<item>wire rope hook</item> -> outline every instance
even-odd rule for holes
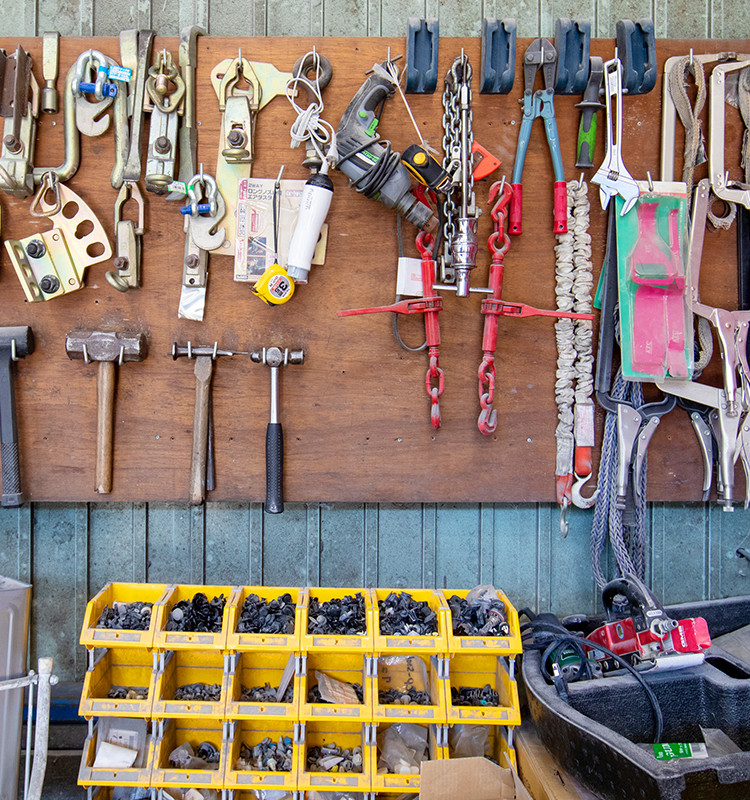
[[[591,479],[594,474],[590,471],[588,475],[580,476],[574,473],[574,479],[571,490],[571,502],[576,508],[587,509],[592,508],[597,502],[599,495],[599,490],[598,486],[589,498],[582,495],[582,489]]]

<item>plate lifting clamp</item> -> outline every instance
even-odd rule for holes
[[[10,56],[0,49],[0,114],[3,118],[2,150],[0,156],[0,190],[17,197],[26,197],[32,194],[34,188],[33,169],[32,165],[36,130],[36,122],[39,112],[39,87],[33,74],[31,57],[19,45],[14,55]]]
[[[132,181],[124,181],[120,189],[115,204],[114,210],[116,253],[113,265],[117,271],[108,271],[105,275],[108,282],[118,291],[123,292],[140,287],[141,267],[141,240],[145,227],[145,207],[144,200],[137,183]],[[122,207],[131,197],[137,205],[137,221],[122,218]]]
[[[294,78],[293,73],[282,73],[271,64],[247,61],[240,51],[237,58],[222,60],[211,71],[211,80],[219,102],[219,109],[222,113],[221,131],[216,176],[218,187],[227,204],[226,239],[218,252],[233,256],[234,251],[236,220],[236,198],[238,181],[251,176],[254,157],[253,140],[257,113],[276,96],[285,94],[287,83]],[[247,88],[239,87],[242,78],[248,83]]]
[[[178,139],[178,114],[182,113],[182,108],[185,96],[185,83],[170,51],[163,49],[156,54],[153,65],[149,68],[146,84],[146,108],[151,114],[145,181],[147,190],[157,194],[165,194],[169,185],[174,180]]]
[[[533,123],[537,117],[543,119],[554,171],[554,220],[553,233],[558,234],[567,233],[567,193],[553,100],[558,58],[556,49],[548,39],[535,39],[524,53],[524,79],[523,112],[512,178],[513,195],[511,200],[509,220],[509,234],[519,236],[522,232],[522,175]],[[534,91],[535,77],[540,69],[543,75],[544,89]]]

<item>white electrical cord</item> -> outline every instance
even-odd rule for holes
[[[555,434],[557,444],[556,467],[555,473],[558,478],[568,478],[574,474],[575,446],[593,447],[593,404],[591,397],[593,390],[593,325],[590,320],[558,319],[555,326],[558,355],[555,389],[555,396],[558,409],[558,423]],[[556,297],[558,310],[566,312],[592,313],[593,267],[591,261],[591,237],[588,232],[590,205],[588,199],[588,188],[582,179],[567,183],[567,233],[558,236],[555,249],[556,261]],[[562,532],[567,533],[567,524],[564,517],[568,502],[563,502]]]
[[[300,73],[288,81],[286,87],[286,96],[298,116],[290,128],[291,148],[296,148],[309,141],[322,161],[334,166],[338,160],[338,154],[336,146],[336,132],[332,125],[321,117],[324,107],[319,79],[320,69],[320,57],[314,49],[306,54],[300,63],[305,63],[309,57],[313,59],[314,80],[310,80],[306,75]],[[296,100],[300,89],[306,90],[312,99],[306,109],[300,106]]]

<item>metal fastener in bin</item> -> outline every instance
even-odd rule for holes
[[[379,654],[419,651],[426,654],[445,654],[447,650],[447,632],[450,622],[450,612],[439,592],[427,589],[396,590],[384,588],[372,589],[373,598],[374,634],[374,651]]]
[[[221,652],[206,650],[178,650],[159,654],[158,659],[159,668],[155,685],[152,715],[155,719],[203,716],[215,720],[224,720],[226,697],[221,691],[225,683],[225,660]]]
[[[222,585],[177,585],[166,603],[161,606],[158,612],[153,643],[153,647],[160,651],[183,649],[199,649],[225,651],[230,610],[237,595],[232,586]]]
[[[353,652],[372,653],[373,633],[373,603],[371,590],[362,589],[340,588],[336,589],[315,587],[308,590],[302,617],[303,621],[303,629],[300,645],[302,652],[318,651]]]
[[[226,746],[226,769],[224,779],[225,788],[232,789],[283,790],[292,793],[297,787],[299,740],[300,724],[284,719],[261,718],[257,719],[244,719],[228,724],[230,731]]]
[[[363,653],[312,652],[301,657],[302,667],[300,682],[300,699],[299,716],[301,720],[316,720],[328,718],[339,718],[368,723],[372,721],[372,708],[374,687],[372,659]],[[334,703],[323,701],[318,688],[319,681],[327,679],[335,683],[329,689],[339,701]],[[359,695],[353,685],[357,683],[360,689]],[[342,687],[337,686],[336,682],[347,685]]]
[[[80,639],[80,644],[89,648],[118,647],[152,648],[159,613],[161,608],[171,595],[175,587],[167,584],[132,583],[111,582],[105,585],[87,604]],[[142,608],[146,604],[150,604],[151,608],[149,623],[146,629],[119,627],[105,627],[101,624],[103,613],[105,623],[109,623],[113,609],[123,606],[131,606],[131,612],[125,615],[125,621],[129,621],[135,607],[130,604],[136,604]]]
[[[496,724],[512,726],[520,724],[520,708],[517,683],[511,675],[509,665],[504,658],[493,655],[470,654],[462,653],[452,657],[448,665],[448,681],[446,699],[447,720],[449,724],[465,722],[488,722]],[[496,696],[498,702],[494,704],[482,704],[479,700],[484,694],[488,685],[487,697]],[[476,703],[463,702],[477,692]]]
[[[87,719],[97,716],[150,718],[156,680],[152,654],[148,650],[129,648],[111,648],[90,652],[98,654],[85,674],[79,709],[79,715]]]
[[[347,789],[353,791],[371,791],[374,753],[374,726],[330,719],[306,723],[301,727],[298,783],[299,789]],[[359,753],[362,758],[361,768],[357,771],[342,771],[346,768],[357,769]],[[343,756],[344,761],[336,761]]]
[[[441,656],[420,654],[404,654],[383,656],[373,659],[375,673],[374,677],[375,689],[373,703],[373,720],[393,722],[420,722],[442,724],[447,720],[445,699],[446,685],[446,662]]]
[[[478,652],[512,657],[522,652],[519,620],[517,612],[504,593],[494,588],[503,610],[497,609],[499,615],[496,622],[485,615],[485,622],[479,627],[479,631],[486,627],[485,633],[466,633],[466,630],[477,630],[472,625],[479,622],[482,617],[472,618],[473,611],[463,616],[459,611],[466,606],[464,602],[471,593],[476,594],[478,589],[492,589],[492,587],[478,587],[474,590],[442,590],[441,595],[446,606],[451,614],[452,624],[448,624],[447,637],[448,651],[451,655],[462,652]],[[458,620],[453,610],[458,611]],[[507,628],[502,624],[507,622]]]
[[[302,627],[301,620],[306,597],[306,590],[289,587],[266,587],[246,586],[237,588],[229,603],[230,607],[229,629],[227,641],[227,651],[283,649],[289,652],[299,652]],[[290,615],[294,623],[290,631],[289,621]],[[275,630],[277,622],[282,629]],[[264,607],[268,612],[263,616]]]
[[[153,760],[150,785],[157,788],[175,786],[195,788],[212,788],[219,789],[223,786],[226,746],[228,733],[225,725],[222,721],[202,716],[198,717],[160,720],[155,725],[157,729],[157,737],[154,742]],[[184,744],[189,744],[196,757],[200,749],[202,755],[214,760],[216,751],[219,755],[218,762],[201,759],[199,767],[186,766],[182,767],[170,763],[170,756]]]
[[[298,719],[298,703],[301,666],[299,657],[284,650],[273,650],[265,651],[254,650],[229,656],[227,672],[225,676],[225,692],[227,699],[225,714],[227,720],[282,718],[292,723]]]

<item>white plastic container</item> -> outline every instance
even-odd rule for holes
[[[31,586],[12,579],[0,576],[0,681],[25,676],[27,672],[27,651],[31,594]],[[24,689],[0,691],[0,800],[16,800],[17,794],[22,728],[22,717],[24,701]]]

